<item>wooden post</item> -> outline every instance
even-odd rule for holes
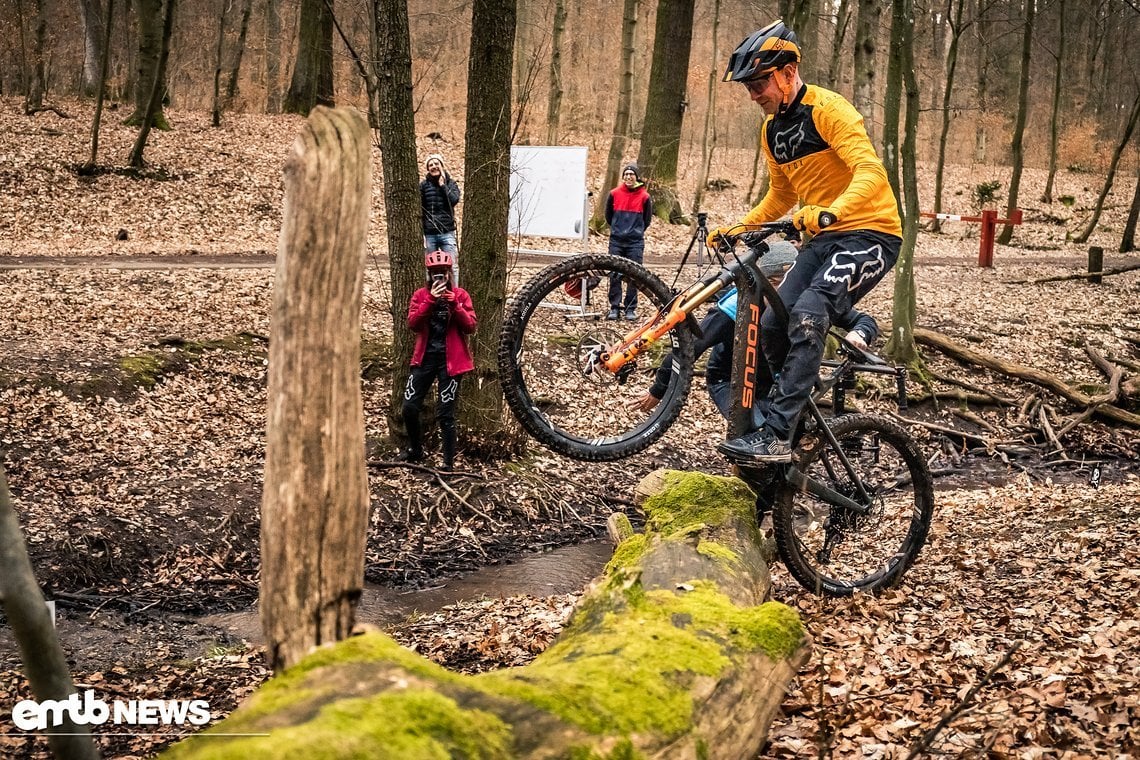
[[[979,256],[978,266],[988,268],[993,266],[993,248],[995,240],[995,228],[997,221],[997,211],[990,209],[984,209],[982,213]]]
[[[1098,246],[1091,246],[1088,251],[1088,273],[1099,273],[1093,276],[1089,276],[1088,281],[1092,284],[1102,284],[1102,277],[1098,274],[1103,271],[1103,248]]]
[[[371,169],[369,131],[365,118],[355,110],[315,108],[293,145],[285,166],[284,219],[279,243],[271,324],[265,471],[261,515],[261,573],[260,614],[270,664],[276,671],[295,663],[313,647],[348,637],[354,623],[355,608],[363,586],[365,540],[369,505],[360,382],[360,316],[365,248],[369,218]]]

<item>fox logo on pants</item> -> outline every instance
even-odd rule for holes
[[[833,255],[829,266],[823,276],[826,281],[836,283],[846,281],[848,291],[855,290],[865,279],[874,277],[884,272],[887,266],[881,245],[874,245],[870,249],[854,252],[840,252]]]

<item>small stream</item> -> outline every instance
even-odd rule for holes
[[[542,597],[579,591],[591,580],[599,574],[612,555],[613,547],[609,542],[601,541],[563,547],[542,553],[523,555],[510,563],[485,567],[460,578],[443,580],[437,585],[426,589],[402,591],[374,584],[366,584],[357,614],[358,622],[379,626],[385,626],[400,622],[413,613],[432,613],[448,605],[463,601],[528,595]],[[224,629],[230,635],[259,645],[263,640],[256,607],[238,612],[214,614],[199,618],[200,623]]]

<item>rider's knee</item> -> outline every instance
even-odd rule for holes
[[[793,341],[805,341],[813,345],[823,346],[829,325],[827,318],[812,312],[796,310],[791,315],[791,324],[790,333]]]

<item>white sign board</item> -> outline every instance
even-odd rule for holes
[[[518,146],[511,146],[510,201],[509,229],[510,233],[530,236],[564,238],[585,238],[587,226],[586,195],[587,147],[537,146]]]

